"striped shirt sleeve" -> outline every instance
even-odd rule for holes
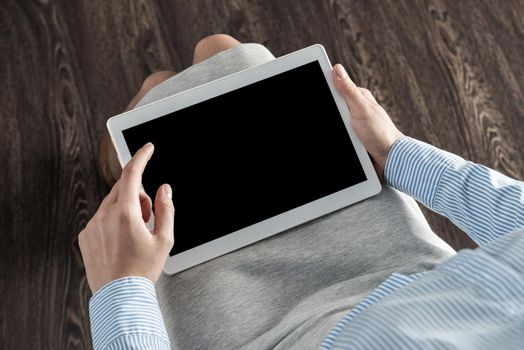
[[[89,303],[89,309],[94,350],[147,349],[158,349],[166,350],[170,349],[170,343],[157,300],[153,283],[148,279],[140,277],[124,277],[111,282],[106,285],[94,294]]]
[[[499,237],[524,227],[524,182],[515,180],[484,166],[467,161],[460,157],[409,137],[403,137],[394,144],[389,154],[385,169],[385,178],[387,183],[393,187],[410,195],[430,209],[448,218],[471,237],[479,245],[489,242]]]

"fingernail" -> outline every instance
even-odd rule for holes
[[[152,148],[150,147],[154,148],[154,145],[150,142],[147,143],[142,147],[147,148]]]
[[[164,184],[164,190],[165,194],[169,197],[168,198],[172,199],[172,189],[170,185],[168,184]]]
[[[346,71],[342,65],[340,64],[336,64],[334,68],[338,79],[340,80],[344,80],[349,77]]]

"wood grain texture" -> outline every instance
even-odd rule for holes
[[[135,1],[53,1],[5,0],[0,5],[0,79],[2,86],[0,97],[0,231],[0,277],[0,349],[82,349],[91,347],[87,309],[90,293],[86,281],[76,236],[94,212],[107,190],[96,171],[97,149],[107,117],[120,113],[148,74],[163,69],[182,70],[191,64],[194,44],[205,35],[222,32],[233,35],[242,42],[261,42],[278,56],[314,43],[323,43],[333,61],[344,63],[355,80],[372,91],[405,133],[520,179],[524,179],[524,80],[524,2],[517,0],[498,2],[485,0],[455,1],[451,0],[405,1],[380,0],[282,1],[185,1],[181,0]],[[437,233],[457,249],[475,246],[450,223],[426,210],[430,224]]]

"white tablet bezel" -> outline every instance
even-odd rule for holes
[[[379,193],[381,186],[370,160],[363,146],[356,136],[350,125],[350,113],[342,96],[336,91],[332,77],[332,66],[322,45],[314,45],[281,57],[262,65],[250,68],[194,88],[110,118],[106,123],[122,167],[132,158],[121,131],[217,96],[314,61],[319,61],[321,67],[350,137],[367,179],[363,182],[270,218],[175,255],[168,257],[164,269],[166,273],[173,274],[184,270],[266,238]]]

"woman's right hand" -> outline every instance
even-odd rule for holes
[[[377,174],[381,181],[384,181],[384,174],[385,164],[390,150],[394,143],[404,135],[397,128],[386,112],[377,102],[369,90],[357,86],[349,77],[342,65],[338,64],[333,67],[333,76],[337,90],[344,97],[349,109],[351,113],[351,124],[358,137],[371,157]]]

